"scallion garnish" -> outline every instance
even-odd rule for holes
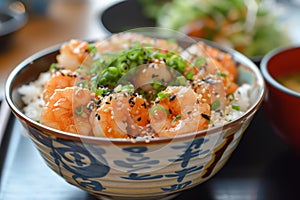
[[[240,110],[240,106],[236,105],[232,105],[232,109],[239,111]]]
[[[192,80],[194,76],[194,73],[192,72],[187,72],[186,75],[185,75],[188,80]]]
[[[52,63],[50,66],[50,70],[56,70],[57,71],[61,69],[56,63]]]
[[[175,122],[183,117],[182,116],[180,113],[179,115],[178,115],[173,118],[173,122]]]
[[[217,100],[213,102],[211,106],[211,109],[214,110],[218,109],[220,106],[220,102],[221,101]]]
[[[167,93],[161,93],[161,92],[157,94],[158,99],[161,100],[163,99],[171,96],[171,94]]]
[[[224,77],[224,78],[227,77],[227,74],[223,72],[217,72],[216,74],[219,76]]]
[[[84,110],[84,106],[82,105],[79,106],[75,108],[75,113],[77,116],[81,116],[83,114]]]
[[[158,105],[154,105],[150,110],[150,115],[153,116],[155,115],[155,111],[158,110],[160,110],[166,113],[166,114],[168,117],[170,113],[169,112],[169,111],[162,106]]]

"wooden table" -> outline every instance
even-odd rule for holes
[[[20,30],[14,34],[10,43],[9,47],[2,52],[0,52],[0,93],[2,98],[4,86],[7,77],[13,68],[25,59],[35,53],[43,49],[56,44],[64,42],[71,39],[94,39],[103,37],[109,33],[104,28],[99,20],[99,15],[103,9],[104,9],[112,3],[116,2],[116,0],[105,1],[93,0],[51,0],[45,13],[41,14],[30,13],[27,24]]]

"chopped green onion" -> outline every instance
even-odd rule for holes
[[[134,51],[129,53],[127,56],[130,60],[137,60],[138,56],[139,56],[139,52],[136,50]]]
[[[154,105],[150,110],[150,115],[153,116],[155,115],[155,110],[160,110],[166,113],[166,114],[168,117],[170,113],[169,112],[169,111],[162,106],[158,105]]]
[[[211,106],[211,109],[214,110],[218,109],[220,106],[220,102],[221,101],[217,100],[213,102]]]
[[[227,74],[222,72],[217,72],[216,74],[219,76],[224,77],[224,78],[227,77]]]
[[[121,74],[124,74],[128,71],[129,67],[127,63],[125,62],[121,62],[118,66],[118,68]]]
[[[118,71],[116,67],[112,66],[110,67],[107,68],[107,69],[109,73],[113,76],[117,76],[118,75]]]
[[[151,83],[151,85],[153,88],[157,93],[165,89],[165,85],[164,87],[163,82],[157,79],[152,79],[150,85]]]
[[[56,70],[57,71],[61,69],[56,63],[52,63],[50,66],[50,70]]]
[[[77,116],[81,116],[83,114],[84,110],[84,106],[82,105],[79,106],[75,108],[75,113]]]
[[[89,44],[88,47],[88,52],[94,54],[97,52],[97,49],[95,45]]]
[[[182,115],[180,114],[176,116],[175,116],[173,120],[171,121],[174,122],[182,118]]]
[[[192,80],[193,76],[194,78],[194,73],[192,72],[188,72],[186,73],[186,77],[188,80]]]
[[[158,99],[161,100],[163,99],[171,96],[171,94],[167,93],[161,93],[161,92],[157,94]]]
[[[185,86],[186,85],[186,81],[184,77],[185,76],[180,76],[176,78],[176,83],[181,86]]]
[[[96,93],[97,95],[102,96],[104,94],[105,94],[110,91],[108,88],[92,88],[92,91]]]
[[[194,65],[199,66],[201,66],[206,63],[206,58],[204,57],[197,57],[195,61],[194,60]]]
[[[232,101],[236,98],[235,97],[233,93],[229,93],[227,96],[227,98],[231,101]]]
[[[123,91],[131,93],[135,92],[134,91],[134,86],[130,84],[126,85],[117,85],[119,86],[115,87],[114,92],[118,92]]]
[[[232,109],[239,111],[240,110],[240,106],[236,105],[232,105]]]

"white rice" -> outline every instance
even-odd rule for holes
[[[234,98],[226,108],[225,106],[224,112],[220,113],[219,112],[211,111],[211,120],[210,127],[221,126],[228,122],[232,121],[238,118],[244,114],[246,110],[250,107],[251,102],[250,104],[249,94],[251,87],[250,85],[245,83],[239,87],[238,88],[233,95],[234,95]],[[234,106],[238,106],[239,109],[235,109]]]
[[[26,106],[24,108],[24,113],[30,118],[36,121],[40,121],[41,117],[42,107],[43,107],[45,103],[42,97],[44,86],[46,82],[46,81],[50,79],[50,73],[48,72],[44,72],[46,73],[41,73],[37,80],[33,81],[26,85],[22,85],[18,90],[19,94],[22,96],[22,100]]]

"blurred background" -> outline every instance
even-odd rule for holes
[[[123,31],[142,26],[157,26],[169,28],[181,31],[193,37],[199,37],[214,41],[233,48],[243,53],[252,59],[258,64],[262,56],[267,52],[277,47],[300,43],[300,21],[300,0],[234,0],[230,1],[216,0],[129,0],[55,0],[0,0],[0,89],[2,94],[3,85],[10,71],[22,61],[31,55],[45,48],[74,38],[87,39],[95,39],[103,37],[110,33]]]
[[[110,6],[108,5],[114,1],[82,0],[24,0],[20,1],[8,0],[0,0],[0,81],[0,89],[2,94],[3,88],[6,78],[12,69],[25,59],[35,53],[43,49],[66,41],[73,38],[90,39],[100,38],[108,34],[101,26],[98,15],[105,6]]]

